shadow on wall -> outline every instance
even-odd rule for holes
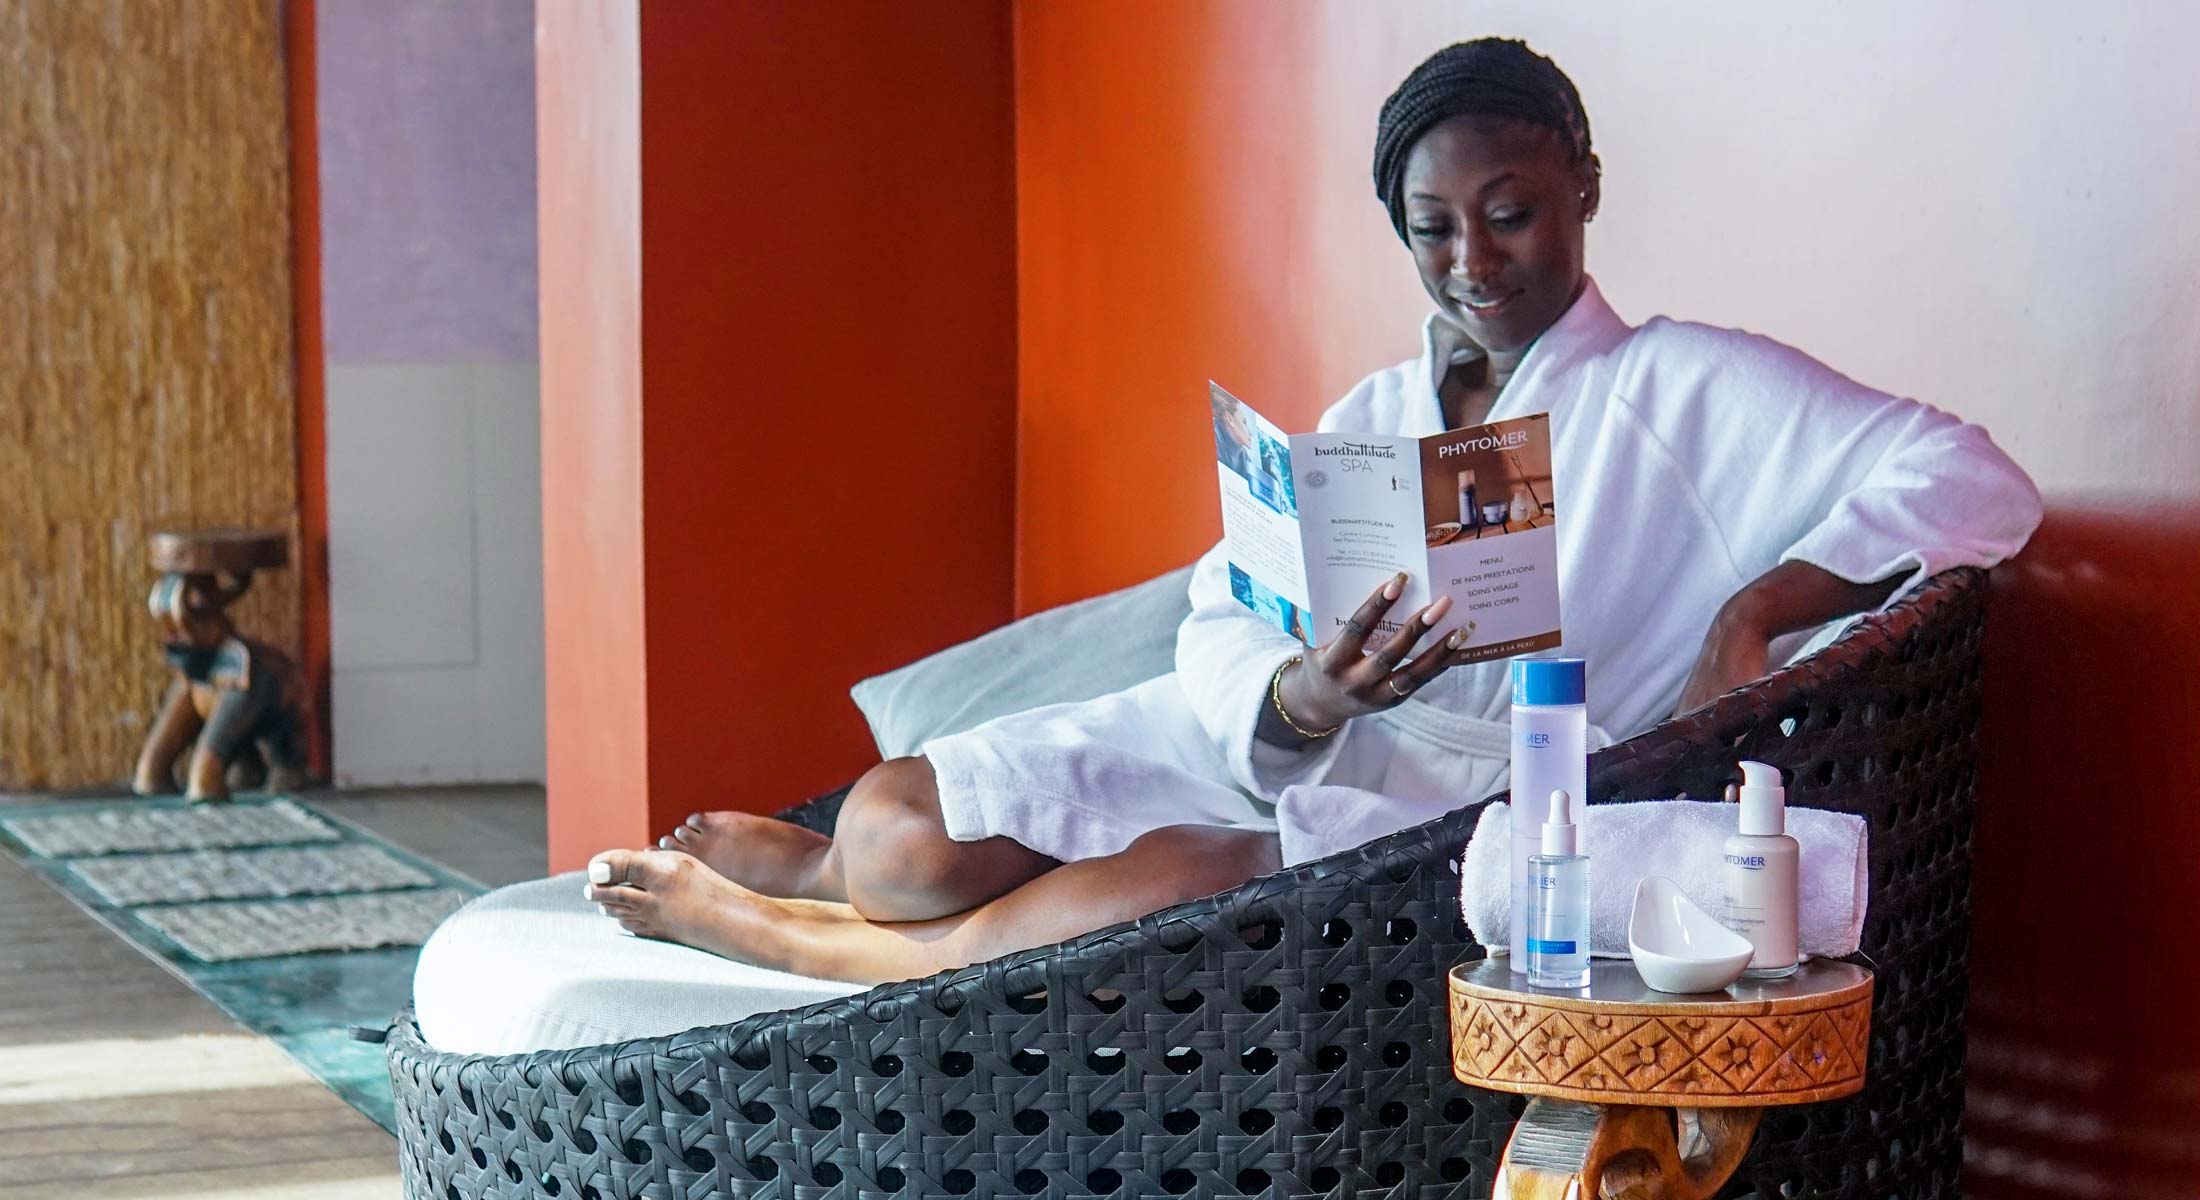
[[[2200,507],[2144,507],[2078,503],[2054,506],[2024,555],[1996,571],[1986,650],[1989,691],[1982,735],[1966,1130],[1967,1192],[1980,1197],[2186,1198],[2200,1176],[2200,1040],[2191,1036],[2189,1012],[2200,999],[2200,945],[2190,921],[2200,902],[2200,783]]]

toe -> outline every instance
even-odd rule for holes
[[[688,823],[675,828],[670,838],[663,844],[667,849],[676,848],[698,838],[700,834],[700,830]]]
[[[667,835],[659,839],[658,844],[659,848],[668,850],[676,848],[678,844],[675,840],[675,835]]]
[[[600,853],[590,860],[588,867],[588,880],[595,884],[619,884],[632,880],[639,865],[646,857],[644,852],[625,850],[611,850]]]
[[[698,860],[676,849],[654,849],[643,853],[633,853],[616,879],[627,886],[645,891],[662,891],[674,888],[682,878],[701,865]]]

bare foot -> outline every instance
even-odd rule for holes
[[[589,863],[585,895],[630,933],[679,943],[732,959],[799,974],[797,928],[815,902],[780,900],[758,894],[724,877],[696,858],[681,851],[654,849],[637,851],[615,850],[599,854]]]
[[[723,811],[692,814],[668,835],[659,839],[658,848],[688,853],[720,875],[764,896],[845,901],[845,889],[823,868],[833,841],[823,835],[779,819],[744,813]]]

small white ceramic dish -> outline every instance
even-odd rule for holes
[[[1754,951],[1752,944],[1701,909],[1670,878],[1646,875],[1638,884],[1630,917],[1628,942],[1638,973],[1652,989],[1676,993],[1716,992],[1739,979]]]

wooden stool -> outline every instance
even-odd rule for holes
[[[1576,991],[1533,989],[1500,957],[1454,968],[1449,975],[1454,1075],[1469,1085],[1533,1097],[1506,1146],[1492,1195],[1513,1200],[1612,1197],[1646,1200],[1707,1200],[1724,1185],[1745,1156],[1765,1107],[1834,1099],[1854,1094],[1864,1086],[1873,982],[1869,970],[1844,962],[1815,960],[1784,981],[1743,981],[1723,992],[1684,996],[1650,990],[1627,960],[1593,960],[1589,987]]]
[[[255,571],[287,565],[287,536],[272,530],[221,528],[157,532],[150,538],[149,563],[163,573],[148,595],[148,610],[159,627],[173,678],[136,765],[132,789],[145,796],[173,791],[173,766],[189,750],[185,793],[193,800],[221,800],[229,797],[228,768],[248,745],[256,747],[266,766],[268,790],[293,789],[304,782],[302,680],[290,658],[275,647],[237,633],[225,609],[248,590]]]

